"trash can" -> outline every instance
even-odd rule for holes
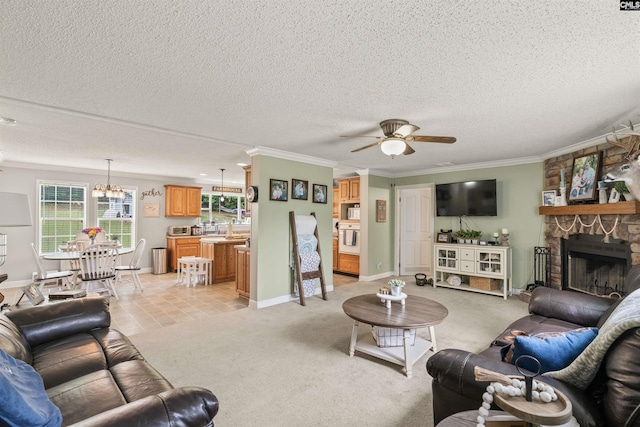
[[[167,274],[167,249],[164,247],[157,248],[152,248],[152,274]]]

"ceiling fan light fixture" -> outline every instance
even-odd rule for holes
[[[404,152],[406,148],[406,143],[403,139],[399,138],[391,137],[393,138],[386,138],[381,144],[381,149],[383,153],[392,157],[392,158]]]

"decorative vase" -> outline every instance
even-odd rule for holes
[[[94,245],[95,243],[95,237],[91,238],[90,236],[90,245]]]
[[[400,286],[392,286],[391,289],[392,296],[401,296],[402,291],[402,287]]]

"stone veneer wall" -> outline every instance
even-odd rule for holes
[[[560,170],[565,169],[565,184],[567,188],[567,199],[570,190],[573,164],[573,159],[595,153],[601,150],[603,153],[600,179],[607,173],[627,162],[625,157],[627,153],[623,149],[606,143],[554,158],[547,159],[544,163],[544,190],[558,190],[560,186]],[[560,289],[562,281],[561,270],[561,240],[565,233],[556,226],[556,219],[565,230],[573,223],[575,216],[571,215],[546,215],[545,220],[545,238],[546,244],[550,249],[550,262],[551,266],[550,287]],[[600,215],[603,227],[608,231],[613,227],[615,220],[619,218],[617,227],[611,237],[628,241],[631,245],[632,259],[632,265],[640,264],[640,215]],[[581,221],[585,224],[590,224],[596,219],[596,215],[580,215]],[[594,234],[606,237],[596,221]],[[576,221],[576,225],[569,234],[579,234],[581,226]],[[584,226],[583,233],[590,234],[590,229]],[[612,184],[608,184],[608,188],[612,188]]]

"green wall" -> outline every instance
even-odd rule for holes
[[[319,244],[326,286],[332,286],[332,194],[333,172],[331,168],[261,155],[257,155],[252,158],[252,184],[259,187],[259,202],[252,204],[252,234],[258,238],[252,241],[252,266],[255,258],[256,274],[252,274],[252,296],[258,304],[262,301],[289,297],[293,292],[293,277],[290,265],[292,247],[288,212],[292,211],[300,215],[308,215],[314,211],[318,222]],[[288,202],[269,200],[270,179],[288,180]],[[309,181],[309,200],[295,200],[291,198],[291,178]],[[312,203],[312,190],[313,184],[327,185],[327,204]]]
[[[367,242],[368,256],[365,267],[367,271],[360,273],[367,276],[373,276],[393,271],[394,251],[394,243],[395,211],[394,194],[392,190],[392,179],[373,175],[369,175],[367,192],[368,194],[368,204],[367,213],[368,229]],[[376,200],[383,200],[387,202],[387,217],[386,222],[376,222]],[[383,264],[378,268],[378,262]]]
[[[544,217],[538,214],[538,208],[541,204],[541,194],[543,187],[543,163],[538,163],[433,174],[402,178],[397,178],[395,182],[396,186],[429,183],[435,184],[476,180],[497,179],[498,216],[492,217],[462,217],[462,228],[482,230],[484,240],[490,240],[494,232],[500,232],[502,228],[508,228],[510,235],[510,244],[512,248],[513,284],[514,289],[523,289],[528,284],[533,282],[533,247],[544,245]],[[460,230],[459,217],[435,217],[434,227],[436,231],[443,229]]]

